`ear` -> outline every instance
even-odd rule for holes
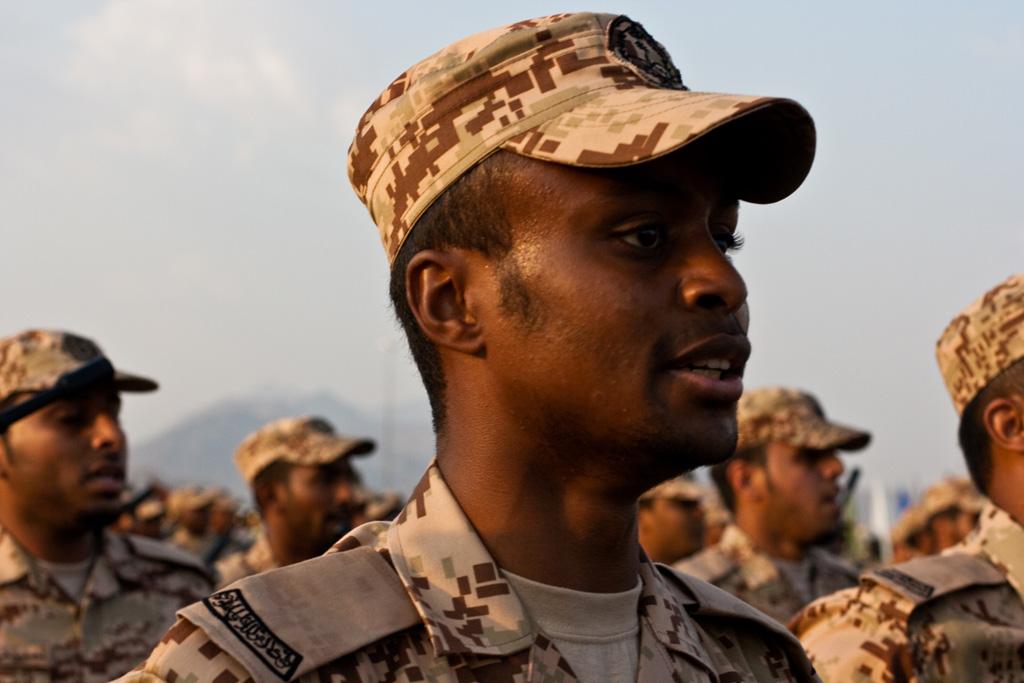
[[[762,492],[762,483],[764,476],[764,467],[742,459],[733,459],[726,467],[726,476],[733,491],[737,501],[742,500],[759,499]]]
[[[280,494],[278,488],[281,483],[273,481],[266,481],[254,487],[253,494],[261,510],[265,513],[271,508],[271,506],[279,500]]]
[[[1018,396],[997,397],[986,405],[982,417],[983,423],[992,443],[1003,449],[1020,453],[1024,453],[1024,397]]]
[[[435,250],[422,250],[410,259],[405,275],[407,302],[425,336],[433,343],[465,354],[478,355],[484,350],[482,328],[473,310],[472,297],[467,295],[470,266],[465,250],[454,249],[445,251]]]

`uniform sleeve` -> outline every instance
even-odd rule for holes
[[[906,624],[912,607],[908,601],[880,586],[861,587],[840,591],[813,602],[793,618],[789,627],[800,640],[824,683],[917,683],[911,673]]]
[[[200,629],[187,619],[179,618],[144,662],[134,670],[119,679],[114,683],[170,683],[184,681],[215,681],[222,682],[251,681],[252,677],[237,660],[219,647]]]

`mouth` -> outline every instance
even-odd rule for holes
[[[125,468],[115,465],[105,465],[92,469],[83,479],[83,485],[90,490],[101,495],[118,495],[123,490],[125,483]]]
[[[673,359],[668,367],[673,374],[689,382],[700,393],[714,399],[729,401],[739,400],[743,388],[742,379],[746,363],[750,354],[750,344],[745,336],[730,334],[719,334],[688,348]]]

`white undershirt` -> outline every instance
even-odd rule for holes
[[[639,627],[638,604],[642,587],[638,576],[636,587],[630,590],[618,593],[591,593],[542,584],[508,572],[502,572],[524,605],[528,613],[543,634],[550,638],[572,668],[581,683],[631,683],[636,680],[639,654]]]
[[[57,563],[45,561],[37,558],[38,563],[75,602],[80,602],[92,567],[93,558],[89,557],[79,562],[69,563]]]

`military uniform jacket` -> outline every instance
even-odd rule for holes
[[[304,681],[308,683],[392,681],[471,682],[577,681],[575,674],[551,640],[538,630],[453,497],[436,466],[431,467],[394,523],[376,522],[355,529],[324,556],[245,579],[180,612],[180,618],[140,669],[122,679],[124,683],[191,681]],[[798,642],[774,622],[715,588],[643,559],[641,566],[642,591],[638,606],[641,627],[638,681],[817,681]]]
[[[864,573],[857,588],[842,591],[811,604],[791,625],[804,644],[825,681],[898,682],[964,681],[969,683],[1024,681],[1024,528],[1003,511],[990,503],[983,512],[977,528],[964,542],[940,554]]]
[[[676,569],[709,582],[748,603],[782,623],[786,623],[802,608],[814,599],[857,584],[857,570],[843,560],[821,548],[810,548],[807,558],[809,565],[811,595],[804,595],[792,585],[779,570],[771,557],[755,548],[749,536],[735,525],[730,525],[724,532],[719,543],[675,564]]]
[[[257,539],[249,549],[229,555],[215,565],[219,579],[219,586],[223,587],[242,578],[267,571],[278,567],[279,563],[275,559],[268,539],[265,533],[260,533]]]
[[[207,594],[211,588],[210,579],[196,561],[175,548],[142,537],[103,533],[101,548],[93,564],[80,603],[74,602],[9,533],[0,528],[0,683],[89,682],[107,681],[132,669],[142,660],[174,621],[175,611]]]

